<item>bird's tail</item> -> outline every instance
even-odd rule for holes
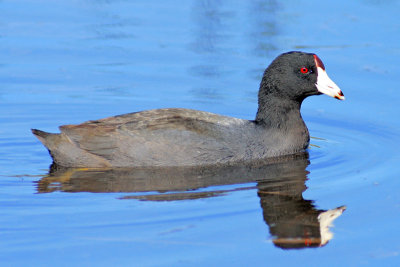
[[[36,129],[31,129],[32,133],[48,148],[49,148],[48,145],[49,139],[53,136],[57,135],[59,134],[54,134],[46,132]]]

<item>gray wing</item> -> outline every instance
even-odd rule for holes
[[[114,166],[151,165],[193,165],[222,162],[226,162],[238,155],[245,146],[239,144],[242,126],[251,122],[199,111],[184,109],[159,109],[154,110],[132,113],[84,123],[79,125],[68,125],[60,127],[61,131],[80,148],[88,152],[106,159]]]

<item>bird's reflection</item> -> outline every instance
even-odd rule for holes
[[[266,161],[246,163],[226,166],[178,167],[118,169],[66,169],[53,165],[49,175],[41,179],[36,186],[39,193],[46,193],[55,191],[74,192],[134,192],[134,195],[122,197],[122,199],[137,199],[151,201],[173,201],[213,197],[229,193],[233,191],[257,189],[265,221],[268,225],[275,245],[283,249],[323,246],[334,236],[329,229],[334,220],[341,215],[345,208],[344,206],[328,210],[317,210],[312,201],[303,199],[302,193],[307,189],[305,184],[308,172],[306,168],[309,163],[307,152],[298,155]],[[209,186],[232,185],[229,190],[206,190]]]

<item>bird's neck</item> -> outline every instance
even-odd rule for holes
[[[295,153],[307,148],[309,144],[310,138],[308,129],[303,120],[300,113],[301,102],[291,101],[282,101],[282,98],[277,99],[273,97],[261,99],[266,102],[259,103],[259,106],[255,122],[266,131],[262,131],[268,136],[278,135],[277,139],[282,138],[281,144],[290,144],[286,152],[289,153]]]
[[[259,97],[259,105],[255,122],[269,128],[276,128],[290,130],[290,128],[299,127],[306,128],[305,124],[300,114],[301,102],[292,100],[282,101],[282,99],[273,95],[269,95],[264,97]]]

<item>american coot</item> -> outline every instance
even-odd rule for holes
[[[47,148],[56,164],[68,167],[124,167],[147,166],[190,166],[263,159],[302,152],[309,146],[309,133],[300,113],[301,103],[306,97],[323,93],[341,100],[345,98],[338,87],[327,75],[322,61],[314,54],[299,52],[288,52],[278,56],[264,72],[258,95],[258,111],[254,121],[239,119],[196,110],[173,108],[151,110],[121,115],[103,119],[90,121],[77,125],[65,125],[60,127],[61,134],[53,134],[34,129],[31,130]]]

